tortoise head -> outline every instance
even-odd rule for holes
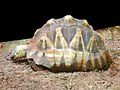
[[[24,58],[26,58],[27,50],[27,45],[19,45],[15,47],[12,52],[10,57],[14,62],[22,60]]]

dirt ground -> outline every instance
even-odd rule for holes
[[[25,62],[21,63],[14,63],[9,59],[9,55],[11,51],[15,46],[28,43],[29,39],[19,40],[12,41],[6,42],[1,42],[0,45],[0,90],[120,90],[120,34],[116,34],[114,35],[118,37],[112,37],[108,39],[105,36],[107,35],[103,35],[106,39],[105,38],[105,43],[106,47],[110,50],[110,55],[112,59],[113,63],[111,64],[109,69],[106,71],[99,71],[81,72],[82,71],[76,72],[65,72],[55,73],[48,71],[45,70],[36,72],[32,70],[30,66]],[[120,27],[119,27],[112,27],[108,29],[115,30],[117,28],[117,29],[120,33]],[[105,29],[103,29],[103,31],[107,32],[105,31],[109,28]],[[99,32],[103,33],[101,31],[101,30]],[[113,32],[112,34],[114,34]]]

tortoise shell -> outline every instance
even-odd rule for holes
[[[100,34],[93,30],[92,26],[88,24],[87,20],[80,20],[75,18],[70,15],[67,15],[62,18],[57,19],[53,19],[53,18],[47,21],[48,22],[41,27],[41,28],[36,30],[33,37],[30,41],[28,45],[27,54],[27,58],[31,58],[34,60],[35,64],[43,66],[49,68],[53,70],[67,71],[78,70],[86,71],[88,70],[92,70],[97,69],[95,68],[101,69],[107,66],[108,66],[108,62],[110,61],[109,54],[105,47],[104,42]]]

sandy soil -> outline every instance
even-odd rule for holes
[[[0,90],[120,90],[120,37],[119,37],[120,35],[118,35],[117,39],[107,39],[106,38],[105,43],[107,47],[110,51],[110,55],[112,59],[113,62],[110,67],[107,71],[101,71],[79,72],[65,72],[55,73],[47,71],[48,70],[38,71],[36,72],[32,70],[28,64],[28,63],[25,62],[21,63],[13,63],[9,58],[9,54],[10,54],[12,49],[17,45],[24,44],[28,43],[29,39],[20,40],[5,42],[1,42],[0,45]]]

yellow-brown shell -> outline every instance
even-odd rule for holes
[[[70,15],[66,15],[65,17],[58,19],[51,19],[41,28],[36,31],[28,46],[27,57],[28,58],[32,58],[37,65],[41,65],[54,70],[66,71],[79,70],[85,71],[89,70],[93,70],[97,68],[100,69],[104,68],[104,67],[108,66],[108,62],[110,61],[109,56],[109,54],[105,47],[104,42],[102,38],[98,33],[94,31],[91,25],[90,26],[86,20],[80,20],[75,18]]]

